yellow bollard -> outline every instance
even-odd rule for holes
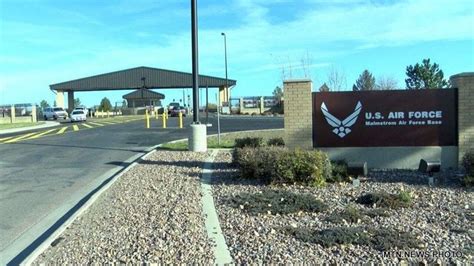
[[[180,111],[178,115],[179,119],[179,128],[183,128],[183,116],[181,112]]]
[[[162,118],[162,122],[163,128],[166,128],[166,116],[163,112]]]
[[[146,110],[145,113],[146,127],[148,130],[150,127],[150,118],[148,112],[148,110]]]

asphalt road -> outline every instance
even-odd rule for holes
[[[85,196],[114,174],[128,165],[124,162],[133,157],[137,158],[145,153],[146,149],[158,144],[188,137],[189,128],[181,129],[177,128],[177,118],[170,118],[167,129],[161,128],[161,120],[152,120],[151,129],[145,129],[143,120],[130,121],[125,123],[107,124],[97,120],[96,126],[89,120],[86,126],[80,123],[72,125],[64,124],[54,128],[0,136],[0,265],[8,262],[20,252],[26,250],[29,245],[56,222]],[[283,119],[274,117],[221,117],[221,132],[249,130],[283,128]],[[217,134],[217,120],[210,116],[209,121],[213,126],[208,129],[208,134]],[[184,124],[189,125],[193,118],[187,117]],[[201,121],[205,121],[205,117],[201,117]]]

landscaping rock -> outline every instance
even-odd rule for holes
[[[370,263],[381,264],[422,262],[432,264],[437,261],[448,264],[457,263],[469,264],[473,258],[473,217],[472,203],[474,199],[473,190],[464,188],[459,181],[448,176],[438,179],[434,187],[429,187],[425,177],[414,171],[395,171],[383,170],[371,171],[367,179],[362,180],[358,189],[344,183],[329,184],[323,188],[318,188],[295,185],[267,186],[257,180],[241,179],[238,169],[232,168],[232,153],[223,151],[217,157],[213,183],[214,196],[223,232],[235,264],[281,264],[326,263],[351,264]],[[325,212],[301,212],[285,214],[251,213],[229,204],[228,198],[243,193],[254,194],[270,189],[295,193],[310,194],[324,202],[328,207]],[[327,232],[341,226],[345,228],[354,228],[376,230],[369,233],[367,244],[361,245],[357,244],[329,245],[325,247],[319,244],[299,240],[287,232],[289,227],[292,230],[306,229],[316,232]],[[411,204],[391,209],[357,204],[356,200],[361,196],[368,193],[389,193],[398,196],[401,190],[411,193]],[[329,217],[343,213],[348,204],[358,209],[363,218],[352,223],[334,224]],[[428,252],[428,256],[414,257],[388,257],[382,253],[384,249],[391,252],[404,250],[409,251],[452,252],[450,257],[436,256]],[[384,237],[390,238],[395,235],[402,237],[396,242],[386,241]],[[260,225],[266,233],[260,233],[256,239],[254,232]],[[394,245],[403,246],[405,242],[413,248],[390,247]]]
[[[214,258],[204,225],[204,220],[201,210],[201,191],[199,178],[202,164],[208,155],[204,154],[185,152],[157,151],[124,174],[83,214],[62,234],[58,241],[37,258],[34,264],[58,265],[67,264],[81,265],[88,264],[114,264],[118,263],[135,264],[163,263],[170,264],[212,264]]]

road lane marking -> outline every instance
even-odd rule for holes
[[[76,125],[73,125],[73,129],[74,131],[78,131],[79,129],[80,128]]]
[[[14,137],[15,136],[11,136],[11,137],[0,138],[0,142],[3,141],[9,140],[10,139]]]
[[[38,134],[38,132],[35,132],[27,134],[11,139],[4,142],[5,143],[11,143],[16,142],[20,140],[24,139],[33,135]]]
[[[66,131],[68,127],[64,127],[60,129],[56,134],[62,134]]]
[[[39,134],[35,135],[31,137],[25,138],[25,140],[34,139],[38,138],[47,134],[56,130],[57,129],[50,129],[52,130],[45,131]]]
[[[111,125],[117,124],[116,123],[105,121],[100,121],[103,123]]]
[[[104,124],[102,124],[94,122],[89,122],[90,124],[98,126],[104,126]]]
[[[88,128],[93,128],[93,126],[91,126],[85,123],[80,124]]]

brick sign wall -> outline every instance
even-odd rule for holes
[[[351,92],[323,92],[313,93],[313,147],[371,147],[394,146],[457,146],[457,89],[433,89],[430,90],[365,91]]]

